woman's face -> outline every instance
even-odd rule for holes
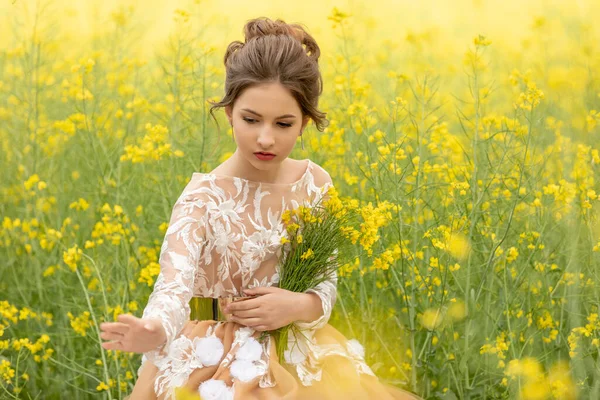
[[[283,162],[293,150],[297,139],[307,124],[309,117],[303,117],[298,103],[288,90],[278,82],[272,82],[249,87],[240,94],[234,103],[233,107],[226,107],[225,111],[232,125],[237,148],[236,154],[259,170],[269,170]],[[273,158],[257,157],[258,152],[275,154]]]

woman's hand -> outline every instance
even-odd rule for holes
[[[224,307],[223,313],[232,314],[229,320],[252,328],[257,331],[267,331],[274,330],[299,320],[305,320],[312,321],[322,314],[321,299],[314,293],[298,293],[275,287],[259,287],[251,289],[244,289],[244,295],[257,295],[257,297],[233,302]]]
[[[144,353],[155,349],[162,343],[166,343],[166,334],[160,320],[158,319],[142,319],[129,314],[120,314],[117,318],[118,322],[104,322],[99,325],[102,331],[100,337],[106,340],[113,340],[110,342],[102,342],[102,348],[109,350],[118,350],[127,352]]]

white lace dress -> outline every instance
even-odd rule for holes
[[[278,285],[278,263],[285,256],[281,239],[288,236],[281,218],[286,210],[313,204],[326,194],[332,183],[331,176],[321,167],[306,158],[306,169],[300,180],[290,184],[276,184],[257,182],[235,177],[195,172],[174,205],[159,259],[161,270],[143,313],[143,318],[160,318],[167,335],[167,341],[159,349],[144,353],[135,387],[128,399],[173,399],[176,387],[184,386],[205,399],[261,399],[338,398],[345,390],[340,390],[339,384],[349,389],[343,398],[372,398],[355,396],[375,395],[382,399],[412,398],[407,393],[379,382],[365,361],[363,348],[355,339],[348,340],[328,323],[336,297],[337,275],[309,290],[320,297],[324,314],[312,322],[294,322],[303,334],[290,335],[284,365],[279,364],[272,338],[258,342],[259,332],[231,321],[190,320],[190,301],[192,297],[215,298],[241,295],[244,288]]]

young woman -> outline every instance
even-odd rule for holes
[[[194,173],[175,204],[161,250],[160,261],[161,271],[141,318],[124,314],[115,322],[101,324],[104,349],[143,353],[136,384],[128,400],[173,398],[176,387],[184,386],[199,394],[202,399],[416,399],[409,393],[380,382],[365,362],[362,346],[355,340],[349,340],[327,323],[336,299],[336,276],[304,293],[297,293],[278,288],[277,263],[283,255],[281,239],[287,235],[281,217],[284,211],[318,201],[332,185],[331,176],[311,159],[295,160],[288,157],[310,119],[322,132],[326,116],[316,108],[322,89],[322,81],[318,66],[319,48],[315,40],[298,25],[267,19],[254,19],[245,25],[245,43],[235,41],[229,45],[224,58],[226,69],[225,97],[212,108],[223,107],[232,127],[237,148],[234,154],[210,173]],[[272,337],[258,341],[262,331],[275,329],[291,323],[301,329],[302,335],[290,335],[284,364],[279,363]],[[190,300],[194,297],[217,299],[224,319],[190,320]]]

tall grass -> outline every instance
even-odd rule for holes
[[[365,345],[367,361],[381,379],[433,399],[518,398],[600,398],[600,323],[598,319],[600,234],[597,223],[600,120],[598,28],[599,7],[593,2],[486,2],[420,3],[412,8],[391,2],[374,9],[365,4],[302,3],[302,10],[255,3],[252,12],[237,2],[225,12],[217,2],[159,3],[146,10],[107,2],[75,2],[13,1],[4,5],[0,44],[0,167],[3,172],[0,289],[0,396],[4,398],[123,398],[134,385],[140,355],[102,350],[97,325],[126,311],[140,316],[159,270],[158,255],[172,205],[194,171],[210,171],[234,151],[230,131],[217,129],[208,112],[208,100],[222,96],[224,75],[222,57],[227,41],[240,38],[243,21],[263,14],[305,23],[321,45],[325,90],[320,104],[331,122],[324,134],[309,128],[304,152],[297,146],[291,158],[310,158],[329,171],[339,192],[369,205],[381,226],[372,254],[340,268],[339,296],[330,324]]]

